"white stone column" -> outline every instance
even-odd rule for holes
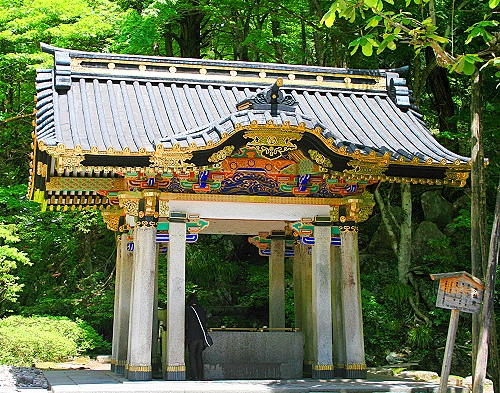
[[[114,307],[113,312],[113,330],[112,343],[111,366],[111,371],[116,372],[119,335],[119,305],[120,283],[120,278],[122,262],[121,244],[122,240],[122,235],[117,235],[115,241],[116,239],[116,254],[115,277]]]
[[[186,224],[183,222],[176,222],[170,221],[169,226],[169,239],[167,269],[167,337],[166,360],[165,379],[170,380],[186,380],[185,356],[184,352],[185,342],[185,278]]]
[[[333,336],[334,364],[334,373],[336,377],[344,377],[345,373],[345,343],[344,326],[342,306],[342,266],[341,251],[340,247],[331,245],[331,260],[332,282],[332,314]]]
[[[158,307],[158,276],[159,270],[158,263],[159,251],[159,247],[157,243],[156,248],[156,254],[155,275],[154,294],[153,313],[152,336],[152,369],[153,373],[161,371],[161,356],[159,350],[159,330]]]
[[[332,323],[331,290],[330,253],[331,233],[331,226],[315,226],[314,231],[314,235],[315,243],[312,247],[312,308],[314,347],[314,356],[312,368],[312,378],[334,378],[332,347]]]
[[[271,255],[269,259],[269,328],[285,328],[285,282],[284,269],[285,247],[285,239],[273,239],[271,242]]]
[[[309,246],[300,243],[300,253],[303,265],[302,270],[302,290],[303,308],[302,315],[304,328],[303,328],[305,340],[304,351],[304,370],[311,373],[314,356],[313,345],[313,328],[312,305],[312,256],[309,252]]]
[[[133,264],[134,258],[133,252],[127,249],[127,233],[122,233],[120,247],[121,261],[119,273],[117,269],[117,275],[116,279],[119,283],[119,289],[118,304],[116,307],[118,311],[117,317],[118,325],[116,340],[116,354],[117,352],[115,371],[118,374],[124,374],[128,356],[128,342],[129,334],[130,310],[132,287]],[[113,344],[115,339],[113,336]]]
[[[302,330],[304,326],[303,321],[303,314],[302,285],[303,263],[301,252],[300,242],[294,245],[293,273],[294,304],[294,310],[295,328]]]
[[[152,374],[151,356],[152,348],[152,334],[154,291],[156,268],[156,228],[149,226],[136,227],[134,233],[134,256],[133,279],[133,286],[131,302],[131,309],[129,331],[129,347],[126,376],[130,380],[136,381],[143,380],[152,380]]]
[[[344,323],[345,345],[346,360],[345,361],[345,376],[348,378],[366,378],[367,374],[365,358],[363,329],[362,310],[361,292],[359,266],[358,232],[357,226],[347,226],[340,227],[341,231],[342,280],[343,314]]]

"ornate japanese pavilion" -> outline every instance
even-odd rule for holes
[[[366,377],[360,292],[357,224],[369,217],[375,202],[367,187],[383,181],[464,186],[470,170],[469,160],[446,149],[434,139],[413,103],[401,70],[360,70],[288,65],[91,53],[57,48],[42,44],[42,50],[54,55],[54,68],[38,71],[36,117],[29,194],[30,198],[42,204],[43,209],[100,209],[109,228],[118,233],[118,243],[112,369],[132,380],[152,379],[154,330],[158,243],[168,242],[167,307],[165,357],[162,367],[166,380],[185,380],[184,335],[185,261],[186,242],[195,241],[200,233],[245,234],[270,260],[270,328],[285,328],[283,258],[293,256],[296,324],[305,338],[303,362],[311,367],[313,378]]]

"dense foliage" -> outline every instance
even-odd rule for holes
[[[85,353],[107,351],[109,347],[91,326],[80,320],[74,321],[60,317],[31,317],[11,316],[0,320],[0,363],[5,364],[30,366],[35,363],[50,361],[64,361]]]
[[[361,51],[353,52],[351,42],[360,39],[360,27],[366,29],[366,21],[339,20],[330,28],[319,23],[333,1],[222,0],[218,2],[207,0],[73,0],[0,0],[0,257],[0,315],[51,315],[84,320],[107,339],[111,340],[115,258],[116,248],[114,234],[107,230],[98,212],[40,212],[39,206],[26,200],[35,88],[35,68],[49,66],[48,57],[39,51],[39,42],[80,50],[270,62],[358,68],[393,68],[410,65],[407,79],[431,129],[441,143],[457,153],[470,155],[470,84],[468,78],[461,75],[430,71],[427,67],[434,58],[424,49],[418,53],[408,46],[365,57]],[[448,312],[434,308],[436,288],[428,273],[470,269],[470,221],[469,190],[415,186],[412,190],[414,232],[427,218],[421,202],[422,193],[433,190],[453,206],[451,221],[440,225],[425,253],[412,256],[411,285],[397,283],[397,261],[381,228],[380,212],[376,209],[372,217],[360,226],[360,241],[366,352],[369,366],[383,364],[389,351],[405,351],[410,359],[439,372],[448,324]],[[268,263],[245,238],[228,236],[201,236],[199,242],[187,247],[187,291],[198,291],[202,303],[210,310],[210,326],[267,326]],[[493,72],[485,71],[483,87],[483,129],[486,155],[490,160],[487,172],[487,184],[496,184],[500,169],[497,147],[500,140],[498,81]],[[441,17],[456,4],[451,0],[435,1],[438,25],[452,38],[455,51],[466,54],[465,30],[481,19],[486,2],[474,0],[460,6],[452,19]],[[467,316],[461,319],[454,372],[466,374],[469,367],[470,321]],[[294,326],[291,266],[287,263],[287,325]],[[427,13],[426,3],[412,4],[400,4],[400,9],[415,15]],[[165,306],[165,258],[160,258],[160,306]],[[398,194],[385,184],[381,188],[385,198],[395,206],[400,202]],[[492,207],[493,186],[488,186],[486,198]],[[420,315],[409,304],[409,299],[416,299]],[[485,49],[474,39],[474,52]],[[58,348],[54,348],[54,357],[64,357]],[[90,347],[83,345],[74,350],[81,351]]]

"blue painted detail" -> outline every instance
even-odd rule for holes
[[[189,243],[195,243],[198,239],[198,234],[186,234],[186,242]]]
[[[303,175],[299,175],[297,178],[297,183],[298,191],[301,192],[305,192],[307,188],[307,184],[310,179],[311,175],[309,174],[305,174]]]
[[[301,243],[307,245],[314,245],[314,237],[308,237],[304,236],[302,237],[301,238]]]
[[[168,243],[169,241],[169,234],[167,233],[157,233],[156,236],[156,242],[159,243]]]
[[[341,244],[341,239],[338,237],[332,237],[331,240],[331,244],[335,246],[340,246]]]
[[[169,241],[169,234],[161,233],[157,233],[156,238],[156,243],[168,243]],[[189,243],[195,243],[198,239],[198,234],[186,234],[186,242]]]
[[[128,244],[127,242],[127,251],[133,251],[134,249],[134,244],[133,242],[129,242]]]
[[[356,184],[349,184],[346,188],[346,192],[351,193],[357,192],[356,191],[358,187]]]
[[[202,188],[206,188],[206,181],[208,177],[209,173],[209,171],[204,171],[199,173],[198,178],[199,187]]]
[[[153,177],[151,177],[147,179],[147,186],[151,187],[154,186],[155,182],[155,178]]]
[[[307,245],[313,245],[315,244],[314,237],[306,237],[304,236],[299,239],[301,239],[301,243]],[[338,237],[332,237],[331,240],[331,244],[335,246],[340,246],[341,244],[341,239]]]
[[[259,250],[259,255],[263,256],[267,256],[267,257],[271,256],[271,250],[269,249],[262,249],[264,250]],[[294,250],[292,249],[285,249],[285,257],[294,257]]]

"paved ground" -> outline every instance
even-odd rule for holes
[[[421,393],[437,393],[438,385],[433,383],[421,382],[416,382],[412,380],[394,379],[389,380],[378,377],[371,377],[366,380],[314,380],[310,379],[290,380],[270,380],[204,381],[170,381],[156,380],[144,382],[131,382],[123,379],[110,371],[102,370],[67,370],[43,371],[50,384],[49,390],[53,393],[115,393],[119,392],[128,393],[245,393],[253,392],[272,393],[324,393],[328,392],[343,393],[368,392]],[[461,387],[450,387],[447,393],[468,393],[468,389]]]

